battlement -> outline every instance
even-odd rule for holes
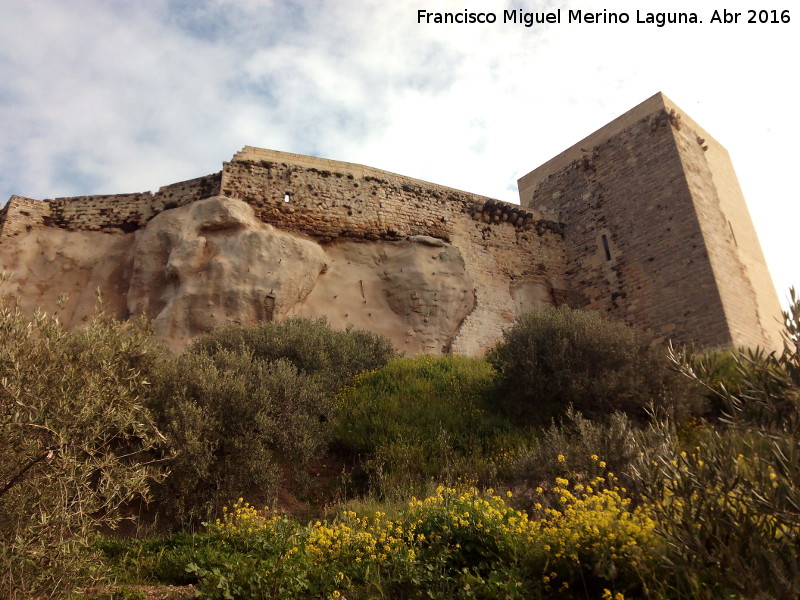
[[[452,233],[447,215],[464,214],[477,221],[492,225],[508,223],[520,231],[530,230],[560,232],[562,228],[555,214],[521,208],[516,205],[362,165],[246,146],[225,164],[221,172],[161,187],[156,193],[149,192],[55,198],[42,201],[26,199],[26,208],[19,211],[13,206],[23,206],[19,196],[0,215],[0,224],[10,219],[14,224],[7,227],[9,234],[30,227],[54,227],[69,230],[134,232],[161,212],[219,194],[250,203],[265,222],[312,236],[324,242],[343,237],[367,239],[398,239],[411,235],[428,235],[448,240]]]
[[[0,213],[0,227],[4,235],[12,235],[38,227],[53,227],[74,231],[132,232],[142,227],[157,214],[167,209],[185,205],[198,200],[219,194],[221,173],[209,175],[161,187],[156,193],[148,192],[105,195],[66,197],[41,200],[13,196]]]
[[[342,237],[375,240],[381,239],[396,240],[412,235],[424,235],[449,240],[459,219],[465,216],[488,225],[507,223],[520,232],[530,230],[560,232],[560,225],[555,214],[523,209],[513,204],[361,165],[249,147],[245,147],[231,162],[224,164],[221,187],[223,196],[240,199],[251,205],[263,221],[285,229],[295,230],[326,242]]]

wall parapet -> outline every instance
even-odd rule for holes
[[[155,193],[150,192],[68,197],[58,197],[54,199],[36,200],[13,195],[0,214],[0,223],[6,231],[17,233],[24,227],[46,226],[69,230],[133,232],[142,227],[151,219],[162,211],[220,194],[221,172],[163,186]]]
[[[464,217],[492,226],[504,223],[521,232],[530,230],[558,232],[563,229],[556,216],[522,208],[517,205],[361,165],[250,147],[246,147],[223,166],[221,195],[242,200],[251,205],[262,220],[273,225],[298,231],[324,242],[342,238],[398,240],[411,235],[426,235],[446,240],[452,237],[457,222]]]
[[[5,207],[0,210],[0,239],[15,236],[33,229],[45,226],[45,221],[50,215],[50,204],[42,201],[16,195],[12,195]]]

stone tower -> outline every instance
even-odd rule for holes
[[[727,151],[660,92],[518,180],[521,204],[525,207],[556,212],[565,226],[566,256],[572,306],[593,309],[677,341],[693,341],[707,347],[746,346],[773,349],[780,346],[780,306],[745,202]]]

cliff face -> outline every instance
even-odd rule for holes
[[[323,243],[297,231],[282,231],[258,218],[249,203],[216,195],[158,213],[135,232],[71,230],[39,225],[4,235],[0,247],[0,266],[15,273],[1,292],[30,314],[36,309],[59,312],[66,326],[78,326],[97,311],[96,290],[101,289],[105,310],[120,320],[143,314],[153,321],[157,336],[177,352],[197,335],[229,322],[249,324],[294,316],[326,317],[335,328],[355,326],[387,335],[402,352],[449,352],[459,343],[462,351],[479,353],[500,336],[501,330],[464,329],[465,321],[476,312],[478,294],[490,288],[495,296],[505,295],[513,308],[512,289],[517,290],[502,269],[487,264],[487,256],[477,257],[474,247],[464,252],[454,243],[426,235],[413,235],[391,241],[344,238]],[[485,276],[476,283],[472,276],[489,266],[497,281]],[[517,311],[506,311],[508,324]]]

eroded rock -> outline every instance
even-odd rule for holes
[[[137,232],[132,251],[133,261],[127,306],[131,314],[144,314],[154,320],[156,334],[176,350],[197,335],[224,323],[250,324],[266,320],[281,319],[309,294],[327,263],[325,253],[318,244],[278,230],[258,220],[249,205],[237,200],[215,197],[159,214],[149,222],[145,229]]]

